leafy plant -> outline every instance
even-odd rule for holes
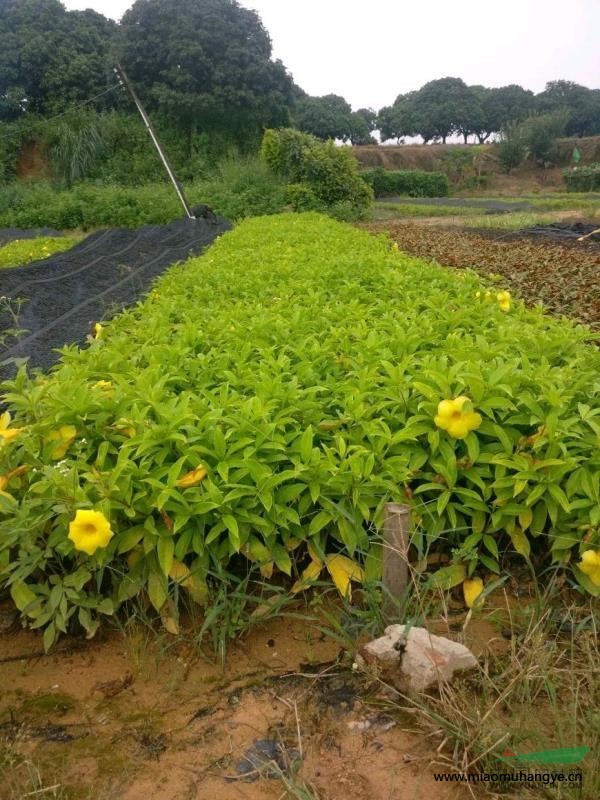
[[[235,559],[246,558],[267,578],[299,572],[312,552],[320,572],[341,565],[346,578],[357,580],[362,573],[346,567],[362,552],[369,558],[372,535],[381,528],[386,502],[412,502],[418,525],[412,542],[419,555],[433,547],[451,551],[462,576],[479,567],[500,572],[500,554],[509,548],[526,558],[574,565],[574,577],[585,590],[598,594],[600,586],[577,566],[583,552],[600,547],[599,352],[584,344],[587,332],[491,293],[473,272],[460,277],[441,267],[400,254],[388,242],[313,213],[249,219],[224,236],[203,256],[169,270],[143,302],[115,318],[86,352],[65,347],[61,366],[48,376],[27,376],[24,370],[2,387],[15,419],[0,419],[0,473],[6,480],[0,499],[0,582],[33,628],[43,628],[46,646],[76,622],[92,636],[102,615],[110,615],[133,597],[145,597],[170,625],[180,596],[199,604],[211,600],[211,578]],[[452,397],[464,420],[458,427],[443,419]]]
[[[570,169],[563,171],[563,178],[569,192],[583,192],[600,190],[600,162],[587,166]]]
[[[263,159],[273,172],[293,184],[305,184],[315,197],[318,204],[325,209],[345,208],[344,217],[359,218],[364,217],[372,202],[373,196],[371,188],[359,177],[357,163],[348,148],[337,147],[332,141],[322,142],[313,136],[290,129],[266,130],[263,140],[261,152]]]
[[[413,197],[446,197],[449,193],[449,185],[447,177],[440,173],[413,170],[391,171],[381,167],[361,172],[361,177],[372,187],[376,198],[388,195],[403,195]]]
[[[78,236],[67,236],[63,237],[38,237],[34,239],[25,239],[15,240],[0,247],[0,269],[14,267],[50,257],[50,256],[67,250],[74,246],[82,238]]]

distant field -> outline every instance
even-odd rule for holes
[[[600,219],[600,196],[585,195],[572,195],[523,197],[397,198],[374,202],[373,219],[379,221],[394,219],[429,218],[456,218],[457,224],[461,224],[462,218],[468,218],[468,227],[474,227],[500,229],[516,229],[576,218],[593,222]]]

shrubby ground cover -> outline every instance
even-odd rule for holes
[[[44,259],[52,255],[68,250],[78,242],[80,237],[73,236],[65,237],[42,237],[32,239],[22,239],[13,241],[0,247],[0,269],[23,265],[39,259]]]
[[[547,312],[559,316],[565,316],[588,325],[597,331],[600,327],[600,254],[595,244],[574,247],[556,242],[540,242],[525,238],[514,241],[503,237],[496,240],[465,230],[444,230],[437,228],[433,230],[407,222],[374,223],[369,229],[376,233],[388,232],[402,250],[420,258],[433,259],[447,267],[468,268],[475,270],[486,279],[504,282],[515,289],[529,305],[542,304]],[[489,220],[504,220],[514,215],[506,215],[500,217],[490,216]],[[476,218],[477,225],[481,226],[480,218]]]
[[[489,290],[473,272],[456,273],[400,253],[389,242],[315,214],[253,218],[222,237],[204,256],[172,268],[143,302],[109,322],[87,351],[65,348],[62,365],[48,376],[27,377],[24,371],[2,388],[14,416],[3,415],[0,426],[0,580],[31,625],[44,629],[47,646],[75,620],[92,635],[102,614],[110,614],[133,597],[146,596],[168,622],[176,618],[179,599],[205,603],[214,580],[233,559],[254,562],[267,580],[277,572],[296,575],[310,557],[305,580],[327,566],[339,587],[376,572],[379,531],[386,501],[406,501],[414,506],[413,546],[420,557],[432,548],[452,553],[454,564],[435,580],[447,586],[486,571],[500,572],[504,554],[514,551],[538,564],[561,563],[586,591],[600,593],[599,519],[600,353],[583,343],[588,331],[525,308],[500,286]]]

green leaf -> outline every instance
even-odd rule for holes
[[[23,612],[30,606],[38,601],[38,596],[31,590],[27,584],[22,582],[12,584],[10,591],[13,600],[18,610]]]
[[[164,575],[168,576],[172,566],[173,562],[175,546],[172,536],[166,536],[159,538],[157,546],[157,555],[159,564]]]
[[[312,426],[309,425],[300,439],[299,450],[302,461],[306,464],[310,463],[313,445],[313,431]]]
[[[509,533],[512,543],[517,553],[529,560],[531,549],[529,539],[522,529],[516,526]]]
[[[120,554],[126,553],[140,543],[146,532],[144,527],[140,525],[141,526],[136,526],[127,530],[122,534],[119,535],[117,551]]]
[[[49,651],[56,639],[57,633],[56,627],[54,622],[51,622],[44,631],[43,638],[43,643],[44,651],[47,652]]]
[[[466,569],[464,564],[456,564],[445,567],[438,570],[430,576],[428,583],[429,589],[438,589],[447,590],[462,583],[466,577]]]
[[[164,605],[168,597],[167,588],[167,580],[165,575],[156,572],[152,572],[149,576],[148,581],[148,595],[151,602],[156,611],[160,611]]]
[[[331,523],[332,519],[330,513],[323,511],[319,511],[312,519],[309,526],[308,532],[310,536],[316,534],[326,526]]]
[[[278,569],[288,576],[291,575],[292,567],[292,562],[289,553],[285,547],[279,544],[274,544],[272,550],[273,558]]]
[[[239,525],[235,517],[231,514],[225,514],[222,518],[223,523],[229,532],[229,539],[235,551],[239,552],[241,546]]]

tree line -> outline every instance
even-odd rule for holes
[[[426,142],[445,141],[450,134],[476,138],[481,143],[511,124],[535,115],[563,114],[565,135],[578,136],[600,134],[600,92],[566,80],[551,81],[539,95],[515,84],[498,88],[468,85],[460,78],[446,77],[428,82],[418,90],[398,96],[393,104],[377,110],[365,108],[354,111],[345,98],[332,94],[321,97],[308,96],[295,82],[281,61],[272,59],[272,42],[257,13],[241,6],[234,0],[136,0],[118,24],[93,11],[67,11],[59,0],[0,0],[0,122],[9,123],[57,114],[95,97],[86,107],[100,112],[132,109],[124,93],[109,90],[116,85],[111,66],[120,59],[149,110],[183,135],[191,152],[199,134],[250,149],[258,142],[264,128],[292,126],[323,139],[337,139],[355,144],[374,143],[373,133],[378,130],[383,141],[419,136]]]

